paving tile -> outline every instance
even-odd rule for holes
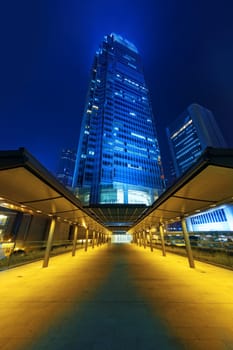
[[[233,350],[233,297],[232,292],[233,282],[233,271],[228,270],[197,262],[196,269],[190,269],[186,258],[169,254],[164,258],[158,250],[153,251],[128,244],[123,245],[117,245],[103,246],[85,252],[80,250],[74,258],[67,254],[51,258],[48,268],[42,269],[40,261],[12,269],[0,273],[0,317],[1,321],[0,350],[61,350],[65,349],[96,350],[153,350],[157,349],[166,350],[203,350]]]

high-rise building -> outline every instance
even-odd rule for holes
[[[58,169],[56,176],[59,181],[66,187],[70,189],[72,188],[72,184],[74,172],[76,157],[76,151],[72,149],[67,148],[63,148],[61,152],[61,155],[59,160]]]
[[[94,58],[80,136],[73,185],[74,190],[84,204],[90,205],[111,203],[116,204],[141,204],[150,205],[164,191],[164,185],[160,153],[151,106],[149,94],[144,78],[141,58],[136,47],[127,40],[116,34],[110,34],[105,37]]]
[[[177,177],[183,174],[199,157],[207,147],[215,147],[217,148],[226,147],[226,143],[211,111],[196,103],[190,105],[180,116],[180,117],[173,122],[174,123],[167,128],[167,135],[175,172]]]

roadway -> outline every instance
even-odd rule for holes
[[[233,271],[200,262],[195,262],[196,269],[189,268],[187,258],[169,253],[164,258],[159,250],[152,251],[132,244],[109,244],[91,249],[78,251],[74,258],[68,253],[50,258],[49,268],[41,268],[43,262],[39,261],[0,272],[0,350],[7,350],[74,350],[144,350],[166,349],[233,350]]]

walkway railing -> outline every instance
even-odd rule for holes
[[[8,268],[39,260],[43,260],[45,256],[47,241],[17,241],[15,242],[0,242],[0,270],[4,270]],[[71,253],[73,250],[73,240],[58,240],[53,242],[50,252],[50,257],[69,252]],[[94,245],[93,239],[88,239],[87,243],[85,239],[79,239],[76,243],[76,251],[80,249],[87,249],[87,247],[93,247]],[[94,244],[97,245],[97,242]]]

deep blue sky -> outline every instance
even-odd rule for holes
[[[220,0],[120,0],[116,1],[106,0],[7,0],[0,3],[0,17],[1,46],[0,55],[0,105],[1,127],[0,150],[24,147],[31,153],[51,172],[56,172],[60,153],[63,147],[77,147],[82,114],[93,56],[104,36],[109,33],[114,32],[121,34],[136,45],[143,59],[145,77],[150,93],[162,154],[162,160],[166,160],[167,149],[165,135],[165,127],[179,115],[189,104],[196,102],[212,110],[229,147],[233,147],[233,18],[233,1]]]

